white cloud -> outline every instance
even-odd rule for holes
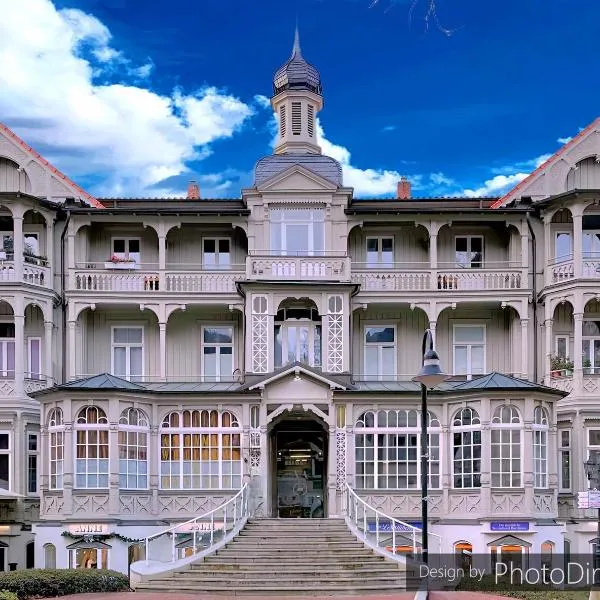
[[[557,142],[561,144],[565,144],[571,141],[573,138],[572,136],[568,136],[566,137],[559,137],[557,140]]]
[[[486,180],[482,186],[475,189],[464,189],[463,194],[467,197],[495,196],[507,191],[513,186],[518,184],[527,177],[528,173],[516,173],[511,175],[495,175],[492,179]]]
[[[187,162],[208,155],[210,142],[232,136],[254,112],[254,107],[211,86],[188,94],[180,89],[165,95],[127,83],[100,84],[95,79],[98,74],[123,65],[130,77],[145,78],[153,69],[152,61],[135,68],[123,53],[110,45],[111,35],[107,27],[93,16],[76,9],[57,10],[50,0],[22,0],[8,3],[3,8],[0,26],[0,114],[13,129],[34,147],[40,148],[47,158],[76,178],[88,175],[104,179],[102,186],[104,192],[136,194],[168,177],[185,172]]]
[[[453,186],[456,182],[452,178],[445,176],[443,173],[439,172],[437,173],[431,173],[429,176],[430,180],[434,185],[443,186]]]
[[[257,94],[253,97],[255,102],[260,108],[265,109],[270,109],[271,107],[271,102],[269,98],[261,94]]]
[[[390,132],[395,130],[397,126],[393,125],[387,125],[382,128],[383,133],[384,132]]]

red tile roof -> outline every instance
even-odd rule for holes
[[[7,126],[0,122],[0,132],[4,133],[6,136],[28,153],[32,155],[46,167],[55,175],[77,191],[81,196],[84,199],[97,208],[104,208],[104,206],[96,199],[84,190],[73,181],[52,165],[11,130]]]

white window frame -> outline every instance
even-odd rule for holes
[[[570,351],[570,336],[562,334],[555,336],[555,341],[554,348],[556,356],[560,356],[559,347],[559,340],[565,340],[566,355],[561,358],[569,358],[570,354],[569,349]]]
[[[205,373],[205,362],[204,349],[208,347],[214,347],[218,350],[217,355],[220,356],[219,349],[223,347],[231,347],[232,351],[232,373],[225,375],[227,382],[227,378],[231,379],[236,368],[235,352],[236,342],[235,336],[236,331],[234,322],[221,322],[219,323],[206,323],[201,326],[200,339],[201,345],[200,349],[201,369],[201,373],[202,381],[222,381],[224,376],[221,372],[221,367],[220,360],[216,361],[218,373],[214,376],[207,376]],[[205,329],[211,329],[213,328],[229,328],[232,332],[232,342],[227,344],[223,343],[204,343],[204,335]]]
[[[27,360],[27,378],[32,379],[38,380],[42,378],[42,341],[41,337],[28,337],[27,340],[27,351],[28,355]],[[37,341],[39,345],[39,363],[37,371],[33,370],[32,365],[32,341]]]
[[[295,208],[275,207],[271,208],[270,215],[269,250],[271,254],[281,256],[320,256],[324,254],[327,245],[325,237],[326,233],[325,229],[325,207],[299,207]],[[308,230],[307,243],[308,247],[299,254],[289,254],[287,242],[287,226],[291,224],[306,224]],[[286,211],[305,211],[310,217],[304,220],[286,220],[285,216]],[[323,249],[315,250],[315,224],[322,225]],[[273,228],[280,227],[280,236],[281,248],[277,249],[272,247],[273,241]],[[322,218],[317,219],[317,210]]]
[[[471,323],[453,323],[452,352],[453,374],[456,375],[466,375],[467,380],[471,380],[473,375],[472,371],[471,350],[471,346],[478,346],[481,344],[464,343],[466,342],[456,343],[456,327],[469,328],[483,328],[483,374],[487,373],[487,325],[484,323],[471,324]],[[467,373],[457,373],[456,360],[456,352],[455,350],[457,346],[467,346]]]
[[[596,431],[600,432],[600,427],[589,427],[585,429],[586,460],[590,460],[592,453],[600,453],[600,445],[594,445],[590,444],[590,431]],[[590,480],[588,480],[588,489],[592,489]]]
[[[573,260],[574,244],[574,239],[573,231],[566,229],[562,229],[558,230],[555,230],[553,238],[554,242],[554,245],[552,250],[553,254],[553,263],[562,263],[567,262]],[[559,235],[565,235],[565,234],[569,236],[570,242],[570,252],[566,255],[561,257],[557,256],[557,240]]]
[[[74,489],[108,489],[110,485],[110,473],[111,445],[108,416],[102,407],[93,404],[89,404],[80,408],[76,412],[75,421],[73,425],[73,457]],[[98,435],[95,446],[98,448],[105,444],[100,444],[100,431],[106,431],[107,435],[107,449],[108,455],[104,458],[89,458],[89,448],[95,444],[90,444],[89,435],[90,431],[96,431]],[[78,422],[79,416],[83,409],[89,409],[96,408],[104,413],[106,419],[106,423],[88,423]],[[85,438],[86,458],[78,458],[77,454],[78,440],[78,432],[85,432]],[[88,480],[90,475],[99,478],[106,475],[106,486],[88,486]],[[106,459],[107,465],[106,473],[99,468],[94,471],[89,468],[90,462]],[[78,461],[84,461],[85,467],[85,471],[79,472],[77,465]],[[85,485],[81,486],[77,483],[79,474],[85,478]]]
[[[149,488],[149,481],[150,475],[149,470],[150,434],[149,419],[147,415],[143,410],[134,407],[130,407],[122,410],[119,420],[118,433],[125,433],[126,443],[121,443],[120,434],[117,441],[119,460],[119,484],[121,490],[145,490]],[[134,448],[137,454],[140,449],[145,448],[146,459],[135,458],[135,459],[128,458],[130,448]],[[130,425],[128,420],[131,411],[138,411],[139,415],[139,420],[146,423]],[[134,433],[136,436],[136,444],[129,444],[129,433]],[[135,477],[137,484],[133,487],[129,486],[129,476]],[[145,434],[145,445],[140,443],[140,434]],[[145,473],[140,473],[140,463],[145,463]],[[126,459],[121,459],[121,448],[125,448]],[[140,478],[145,476],[146,486],[139,484]],[[121,461],[126,460],[126,473],[121,467]],[[126,485],[123,485],[122,477],[125,477]],[[130,468],[135,467],[135,474]]]
[[[382,323],[375,321],[364,323],[362,335],[363,365],[363,369],[364,377],[373,380],[384,380],[386,376],[396,378],[398,367],[398,338],[397,325],[390,323]],[[367,343],[366,338],[367,329],[372,327],[387,328],[392,328],[394,332],[393,352],[394,356],[393,365],[394,363],[394,373],[381,373],[383,367],[382,358],[382,351],[383,347],[387,347],[389,343]],[[378,347],[378,355],[377,374],[372,374],[368,372],[367,365],[367,347]]]
[[[206,236],[201,239],[202,259],[202,265],[204,269],[209,269],[220,270],[231,269],[233,261],[232,262],[233,251],[232,253],[233,246],[231,238],[226,236]],[[214,265],[209,265],[205,263],[205,254],[204,245],[206,241],[215,241],[215,257],[217,261]],[[218,259],[220,255],[219,248],[219,241],[227,241],[229,244],[229,252],[227,253],[229,257],[229,263],[221,265]]]
[[[112,236],[111,239],[111,251],[110,258],[117,255],[121,254],[125,255],[121,258],[129,258],[129,252],[130,254],[129,246],[131,241],[137,241],[139,244],[139,259],[131,261],[137,265],[141,264],[142,260],[142,240],[140,237],[130,236]],[[124,240],[126,249],[124,253],[117,253],[114,248],[114,243],[118,240]]]
[[[483,469],[483,433],[479,411],[475,408],[471,406],[465,406],[455,411],[452,421],[452,425],[450,431],[450,440],[452,451],[451,459],[452,481],[452,488],[457,490],[472,489],[481,489],[481,476]],[[459,434],[461,437],[460,449],[469,448],[471,456],[466,458],[462,455],[457,458],[455,452],[457,447],[454,442],[454,434]],[[457,420],[465,410],[471,410],[472,424],[465,425],[460,422],[456,424]],[[455,467],[458,462],[463,466],[470,465],[471,471],[467,473],[455,473]],[[474,482],[479,477],[479,485],[464,486],[465,478],[469,478]],[[476,446],[479,446],[481,456],[477,459],[473,456],[473,451]],[[473,440],[473,433],[479,432],[480,441],[477,445]],[[469,445],[465,443],[463,434],[471,433]],[[479,460],[480,467],[478,471],[474,468],[474,461]],[[456,485],[456,476],[461,479],[463,485],[459,486]]]
[[[63,490],[63,483],[65,460],[65,432],[62,409],[58,408],[54,408],[49,410],[49,414],[58,420],[48,420],[48,489],[53,490]],[[56,464],[56,485],[53,485],[53,480],[52,465]],[[58,457],[60,447],[62,458],[52,458],[52,448],[56,448],[56,454]]]
[[[27,495],[38,495],[39,493],[40,460],[40,436],[38,432],[34,432],[28,431],[27,434],[26,472],[27,488]],[[35,457],[36,461],[36,469],[35,490],[32,491],[29,486],[30,462],[30,457]],[[29,446],[30,438],[36,438],[36,450],[31,450]]]
[[[533,464],[534,488],[539,489],[548,489],[549,485],[549,454],[548,450],[550,413],[547,408],[538,405],[534,409],[534,421],[532,425],[533,441]],[[538,408],[543,416],[544,414],[547,421],[545,424],[541,423],[536,423],[535,416]],[[543,470],[538,469],[543,465]]]
[[[111,325],[111,373],[116,376],[123,377],[128,380],[135,378],[143,379],[145,376],[145,326],[142,324],[120,324],[120,325]],[[114,340],[114,333],[116,329],[142,329],[142,339],[141,344],[115,343]],[[133,347],[139,347],[141,345],[142,355],[142,371],[141,375],[131,375],[131,361],[129,349]],[[126,375],[115,375],[115,355],[114,351],[116,347],[126,347]]]
[[[0,234],[0,252],[1,260],[5,260],[12,261],[14,260],[14,233],[11,231],[2,231]],[[13,250],[9,253],[4,250],[5,239],[12,239]]]
[[[111,549],[78,548],[80,549],[73,549],[69,550],[69,569],[80,569],[85,568],[84,566],[78,567],[76,563],[77,552],[81,550],[96,550],[96,556],[101,555],[106,551],[106,566],[95,566],[99,569],[104,568],[109,569],[111,568],[110,559],[111,553]]]
[[[509,404],[502,404],[493,409],[493,415],[490,427],[490,445],[491,449],[490,458],[490,464],[491,486],[496,489],[520,489],[524,487],[524,425],[521,411],[516,406]],[[502,467],[503,453],[497,458],[492,455],[496,446],[502,447],[505,443],[502,439],[499,444],[493,442],[493,432],[500,431],[519,432],[519,465],[520,469],[518,472],[512,470],[512,463],[509,471],[505,471]],[[503,423],[494,421],[496,410],[505,407],[515,409],[519,418],[519,422]],[[503,485],[494,485],[494,476],[501,477],[505,475],[511,476],[511,480],[513,474],[519,474],[519,485],[515,485],[511,484],[507,486]],[[497,472],[493,470],[493,461],[499,459],[501,470]],[[512,449],[511,445],[509,460],[513,461]],[[511,444],[513,436],[511,435]]]
[[[308,319],[287,319],[284,321],[279,321],[275,322],[275,327],[280,327],[281,339],[281,351],[282,365],[275,365],[276,368],[290,364],[288,361],[288,339],[287,330],[292,327],[296,328],[303,327],[307,327],[308,331],[308,365],[313,367],[318,366],[320,367],[323,363],[323,328],[321,322]],[[317,327],[319,327],[321,332],[321,364],[315,366],[315,340]],[[298,346],[296,349],[295,361],[301,362],[298,356]],[[296,343],[299,344],[299,336]]]
[[[582,252],[583,260],[596,261],[600,258],[600,251],[596,252],[592,252],[593,255],[589,257],[585,257],[585,249],[583,245],[584,244],[585,236],[588,235],[594,236],[594,239],[598,240],[598,246],[600,246],[600,240],[598,236],[600,236],[600,230],[595,229],[593,230],[586,230],[582,231]]]
[[[466,269],[481,269],[485,268],[485,235],[458,234],[454,236],[454,247],[455,263],[457,268]],[[481,249],[482,247],[480,266],[476,267],[472,267],[472,259],[467,266],[460,264],[457,258],[457,240],[463,238],[467,239],[467,253],[472,254],[472,239],[481,239]]]
[[[559,450],[558,461],[558,485],[559,493],[564,492],[570,492],[572,488],[572,480],[573,476],[572,469],[572,458],[571,447],[572,431],[568,429],[559,429],[558,432]],[[568,486],[564,486],[563,471],[563,457],[567,457],[568,467]],[[563,442],[563,434],[566,433],[566,443]]]
[[[8,485],[6,489],[8,491],[13,491],[13,435],[11,431],[7,430],[0,430],[0,435],[3,434],[8,435],[8,449],[0,449],[0,455],[8,455]]]
[[[388,235],[372,236],[368,235],[365,240],[365,256],[366,260],[365,262],[368,268],[383,268],[387,267],[392,268],[394,264],[395,252],[395,240],[394,235]],[[392,263],[387,263],[382,260],[382,240],[392,240]],[[370,240],[377,240],[378,251],[377,252],[377,259],[374,263],[369,260],[369,256],[368,245]]]

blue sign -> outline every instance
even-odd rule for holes
[[[387,520],[379,520],[379,532],[382,533],[386,532],[391,533],[393,529],[397,532],[413,532],[412,528],[421,529],[423,524],[420,522],[409,522],[405,524],[404,523],[394,522]],[[369,521],[367,525],[367,531],[374,534],[377,530],[377,525],[376,521]]]
[[[529,522],[520,522],[513,521],[509,522],[490,522],[490,530],[493,531],[506,532],[525,531],[529,531]]]

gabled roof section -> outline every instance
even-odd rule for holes
[[[0,157],[4,156],[12,160],[25,170],[32,182],[36,183],[39,179],[39,171],[42,170],[50,173],[52,179],[49,183],[39,181],[40,185],[35,185],[32,191],[34,196],[44,197],[50,200],[54,197],[63,197],[63,189],[65,197],[73,196],[80,198],[92,206],[102,208],[102,204],[96,199],[46,160],[36,151],[4,124],[0,122]],[[32,168],[33,164],[37,165],[37,169]],[[8,143],[3,144],[3,137]],[[15,150],[10,151],[11,144]],[[61,189],[59,193],[57,187]],[[39,189],[41,187],[46,189]]]
[[[566,190],[564,188],[559,191],[547,189],[544,185],[534,186],[546,175],[550,175],[550,171],[562,160],[565,160],[569,168],[574,167],[576,162],[593,154],[597,154],[599,150],[595,152],[589,152],[587,148],[581,154],[580,158],[568,156],[578,148],[581,148],[589,137],[600,131],[600,116],[574,137],[518,184],[493,204],[491,208],[499,208],[516,199],[523,196],[551,196]]]
[[[519,379],[496,372],[493,372],[485,376],[473,379],[459,384],[454,387],[454,391],[489,389],[499,389],[508,390],[513,389],[517,390],[522,389],[539,389],[541,385],[525,380]]]
[[[255,186],[263,188],[265,183],[269,181],[277,175],[285,172],[292,167],[297,165],[316,175],[337,187],[343,186],[342,177],[342,169],[341,165],[338,161],[331,157],[319,154],[301,153],[290,153],[288,154],[275,154],[263,157],[256,163],[255,170]]]
[[[276,381],[291,375],[297,376],[301,374],[327,385],[333,389],[342,390],[347,390],[352,387],[339,379],[328,374],[324,375],[321,371],[298,362],[294,362],[259,379],[247,384],[244,388],[250,391],[257,389],[261,389],[270,384]]]
[[[144,391],[147,389],[142,386],[113,375],[107,373],[103,373],[91,377],[66,383],[58,387],[61,388],[96,390],[100,389],[123,390],[129,390]]]

